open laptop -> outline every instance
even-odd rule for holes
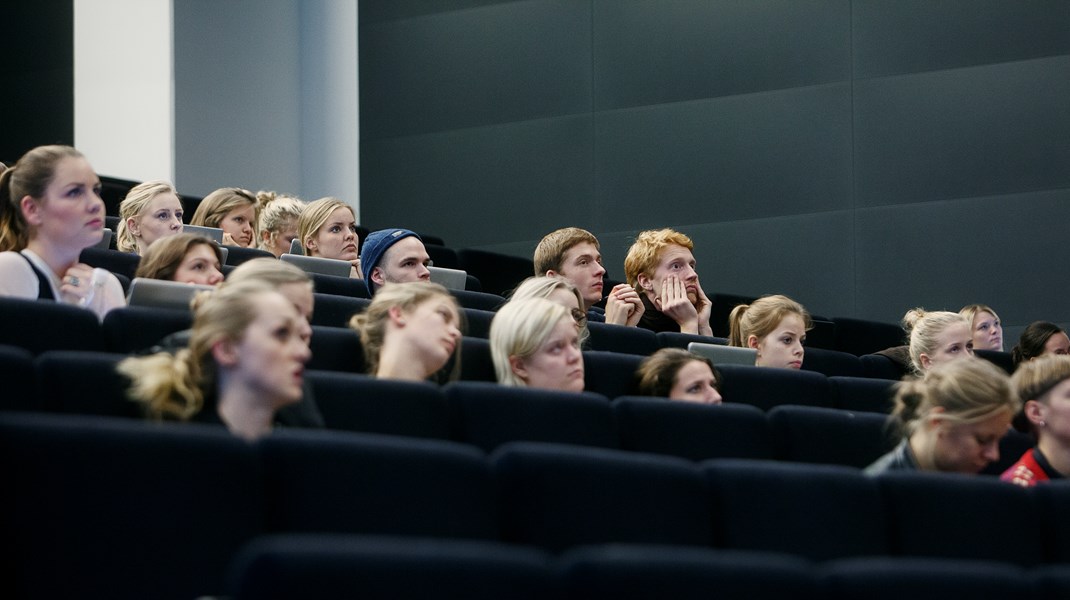
[[[216,289],[212,286],[188,284],[170,281],[144,278],[134,278],[131,282],[127,300],[129,305],[172,309],[189,310],[192,298],[200,291],[208,291]]]
[[[689,351],[712,360],[715,365],[729,364],[751,366],[755,365],[757,353],[756,349],[697,342],[691,342],[688,346]]]
[[[94,247],[100,249],[106,250],[110,248],[111,241],[114,235],[113,231],[109,228],[105,227],[103,230],[103,235],[101,241],[97,243]]]
[[[183,226],[183,232],[207,237],[213,240],[218,244],[222,244],[223,238],[223,231],[221,228],[217,228],[189,225],[188,224]]]
[[[291,242],[289,253],[296,255],[303,255],[304,253],[302,246],[299,239],[295,238]]]
[[[280,256],[280,260],[290,263],[309,273],[316,273],[348,278],[351,271],[351,264],[347,261],[317,257],[310,257],[301,255],[285,253]]]
[[[458,290],[462,290],[466,289],[467,279],[467,271],[431,266],[429,268],[431,281],[442,285],[448,289]]]

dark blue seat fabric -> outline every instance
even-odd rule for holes
[[[256,248],[252,248],[230,245],[225,246],[227,250],[226,265],[236,266],[253,259],[259,258],[278,259],[275,255],[270,252]]]
[[[461,370],[460,379],[464,381],[472,381],[497,382],[495,369],[491,355],[489,341],[486,339],[466,336],[462,339],[461,348]]]
[[[778,462],[721,459],[703,462],[702,468],[709,482],[712,514],[717,515],[717,544],[729,549],[754,550],[795,554],[813,560],[820,560],[863,555],[883,555],[888,553],[887,527],[877,484],[856,470],[843,467],[820,465],[804,466]]]
[[[461,307],[489,311],[494,312],[506,302],[505,298],[496,294],[465,290],[452,290],[448,290],[457,300]]]
[[[909,369],[903,367],[886,356],[878,354],[867,354],[859,357],[862,363],[865,377],[892,380],[899,380],[906,376],[911,374]]]
[[[904,344],[905,333],[898,325],[852,318],[832,318],[835,325],[836,349],[859,356],[878,352],[887,348]]]
[[[816,577],[812,574],[813,564],[799,558],[768,553],[737,552],[678,546],[647,546],[609,545],[569,550],[561,556],[559,572],[570,598],[612,598],[618,600],[641,600],[653,598],[671,598],[675,600],[703,600],[712,598],[728,600],[748,600],[770,598],[819,599]]]
[[[535,274],[532,259],[524,258],[482,250],[463,248],[456,250],[461,269],[479,279],[484,291],[504,297],[508,295],[526,278]]]
[[[134,353],[146,351],[157,345],[168,335],[191,328],[193,319],[191,311],[139,306],[128,306],[110,311],[104,318],[103,329],[108,351],[119,353]]]
[[[1036,444],[1036,440],[1031,434],[1018,431],[1014,429],[1009,429],[999,442],[999,458],[991,463],[982,470],[980,474],[999,476],[1010,467],[1028,450]]]
[[[468,308],[464,308],[463,310],[466,327],[465,328],[465,336],[474,337],[485,339],[489,339],[490,326],[495,313],[490,311]]]
[[[786,405],[773,408],[768,414],[769,426],[777,448],[777,455],[780,459],[795,462],[843,465],[859,468],[864,468],[895,447],[899,440],[898,435],[888,428],[886,415],[871,413],[856,413],[835,409]]]
[[[516,442],[501,447],[490,457],[500,491],[504,541],[538,546],[551,551],[559,551],[578,545],[622,542],[705,546],[709,544],[711,526],[704,483],[698,471],[691,463],[677,458],[609,450],[527,442]]]
[[[91,247],[81,250],[79,261],[92,267],[104,269],[115,274],[124,276],[129,279],[133,279],[140,262],[140,256],[134,253]]]
[[[93,597],[186,599],[224,593],[224,574],[232,556],[241,546],[262,532],[263,510],[259,462],[252,446],[219,428],[192,424],[162,425],[99,417],[8,413],[0,416],[0,461],[4,466],[5,493],[0,500],[0,539],[5,547],[4,597],[79,598]]]
[[[510,387],[484,382],[457,382],[447,385],[444,391],[453,419],[456,440],[475,445],[489,452],[508,441],[534,441],[563,443],[610,448],[619,447],[610,403],[605,397],[589,392],[579,394],[519,387]]]
[[[276,535],[257,539],[246,546],[235,560],[230,577],[230,596],[236,600],[259,600],[309,598],[321,600],[354,598],[381,599],[416,599],[496,600],[504,598],[524,600],[553,600],[557,595],[548,556],[534,549],[487,542],[366,536],[308,535]]]
[[[673,455],[694,460],[714,458],[745,458],[770,459],[774,457],[774,449],[764,412],[754,406],[726,404],[710,406],[687,402],[673,401],[662,398],[632,397],[618,397],[613,404],[622,449]]]
[[[0,410],[43,410],[37,391],[34,369],[34,356],[26,349],[14,346],[0,345],[0,380],[3,386],[3,393],[0,393]]]
[[[425,249],[429,256],[435,266],[445,268],[463,270],[460,263],[457,253],[454,249],[442,245],[430,244],[425,238],[424,243]]]
[[[365,310],[371,299],[322,293],[316,292],[314,296],[314,309],[311,321],[312,325],[336,327],[347,327],[351,317]]]
[[[831,408],[833,404],[831,390],[827,378],[822,374],[800,370],[734,365],[719,365],[718,369],[722,375],[721,392],[724,402],[748,404],[766,410],[784,404],[825,407]]]
[[[362,373],[366,371],[363,348],[358,333],[352,329],[337,327],[314,326],[310,342],[311,358],[305,366],[311,370],[320,370]]]
[[[307,273],[312,278],[315,292],[320,293],[359,298],[371,298],[366,282],[360,279],[341,277],[317,273]]]
[[[1067,514],[1067,506],[1070,506],[1070,481],[1062,480],[1056,480],[1039,485],[1031,490],[1039,512],[1043,517],[1043,527],[1047,533],[1049,562],[1070,563],[1070,514]]]
[[[1028,573],[1028,577],[1036,593],[1037,600],[1063,600],[1070,597],[1070,565],[1062,564],[1055,564],[1034,568]]]
[[[707,336],[677,332],[660,332],[656,334],[659,349],[667,347],[687,349],[689,344],[693,342],[710,344],[727,345],[728,341],[726,338]]]
[[[982,358],[991,362],[1002,369],[1008,374],[1013,374],[1016,368],[1012,356],[1010,352],[1006,352],[991,350],[982,350],[978,349],[973,352],[977,357]]]
[[[118,417],[143,418],[143,411],[140,405],[126,398],[130,382],[116,370],[117,364],[127,356],[119,354],[63,351],[46,352],[36,359],[35,366],[39,402],[42,409],[51,412]]]
[[[822,570],[821,587],[829,600],[855,600],[861,598],[869,600],[947,600],[951,598],[969,598],[973,600],[1003,600],[1009,598],[1033,598],[1030,581],[1022,570],[1011,565],[980,561],[940,560],[883,557],[839,560],[826,564]]]
[[[588,341],[588,349],[596,351],[607,351],[647,356],[658,349],[658,342],[654,332],[645,329],[593,322],[589,322],[590,337]]]
[[[635,372],[645,357],[636,355],[603,351],[583,351],[585,374],[585,389],[602,395],[612,399],[619,396],[635,394],[634,382]]]
[[[866,373],[859,358],[855,355],[834,350],[808,346],[805,351],[802,369],[820,373],[828,377],[839,376],[862,377]]]
[[[711,310],[710,323],[713,335],[719,337],[727,338],[729,335],[729,316],[732,310],[739,304],[749,304],[758,298],[753,296],[719,293],[710,294],[707,292],[712,304]]]
[[[446,441],[326,431],[284,430],[262,439],[258,444],[264,464],[270,529],[276,532],[326,532],[496,539],[499,533],[493,485],[488,464],[483,453],[471,447]]]
[[[846,377],[834,376],[828,378],[835,399],[834,407],[845,410],[889,414],[892,408],[895,380],[879,379],[864,377]]]
[[[1026,489],[986,477],[967,477],[933,473],[891,472],[877,478],[888,514],[893,554],[906,556],[993,560],[1022,565],[1036,565],[1044,560],[1043,533],[1045,526],[1033,497]]]
[[[36,355],[49,350],[106,351],[105,339],[97,316],[91,311],[78,307],[56,302],[0,297],[0,343],[23,348]]]
[[[311,387],[327,428],[359,432],[378,433],[429,438],[450,439],[450,423],[445,397],[436,385],[429,383],[377,379],[366,375],[325,371],[308,371],[305,377]]]

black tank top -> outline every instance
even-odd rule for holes
[[[39,280],[39,285],[38,300],[46,300],[55,301],[50,282],[47,276],[38,269],[31,260],[20,252],[18,255],[25,259],[32,269]]]

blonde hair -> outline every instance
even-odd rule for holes
[[[570,249],[578,244],[586,242],[592,244],[598,249],[599,243],[596,237],[586,230],[574,227],[568,227],[553,231],[545,236],[536,247],[533,260],[534,266],[534,272],[536,276],[544,275],[551,270],[557,272],[561,271],[565,253]]]
[[[247,261],[238,266],[228,274],[226,281],[227,286],[249,281],[262,281],[274,288],[287,284],[300,283],[306,283],[312,286],[313,282],[309,274],[293,264],[270,258],[262,257]]]
[[[903,434],[908,437],[918,430],[920,425],[935,414],[937,407],[941,419],[958,424],[966,424],[980,422],[1002,411],[1006,411],[1012,415],[1020,409],[1021,403],[1006,373],[991,363],[981,359],[969,357],[936,365],[919,378],[905,380],[897,384],[891,421],[899,426]]]
[[[217,378],[217,369],[211,353],[212,348],[217,342],[225,340],[239,341],[257,316],[256,299],[263,294],[275,291],[264,282],[248,281],[211,291],[195,310],[189,345],[175,354],[159,353],[146,357],[127,358],[118,364],[118,371],[132,381],[127,397],[142,404],[148,417],[157,420],[189,420],[204,408],[206,396],[210,394],[214,397]]]
[[[254,228],[254,239],[259,235],[255,229],[257,222],[257,211],[259,207],[256,196],[250,191],[234,187],[227,187],[214,190],[200,202],[191,220],[190,225],[218,228],[228,213],[237,208],[242,208],[247,205],[251,205],[254,209],[254,217],[251,224]]]
[[[928,312],[923,308],[918,307],[910,310],[904,316],[902,322],[903,329],[909,334],[909,353],[915,373],[920,374],[924,371],[920,358],[921,354],[932,355],[937,350],[939,345],[937,337],[950,326],[961,323],[966,325],[972,337],[972,325],[960,314],[947,311],[936,311]]]
[[[119,206],[119,222],[116,233],[116,245],[118,250],[124,252],[137,252],[137,246],[136,239],[126,223],[129,218],[139,218],[144,215],[149,205],[157,196],[168,193],[178,196],[177,191],[171,183],[162,180],[143,182],[131,189]]]
[[[566,308],[559,304],[543,298],[529,298],[521,300],[510,301],[497,312],[492,321],[489,338],[492,359],[499,384],[510,386],[527,386],[513,371],[510,362],[511,356],[526,359],[534,355],[537,350],[561,320],[566,318],[573,323],[572,316]]]
[[[697,362],[707,365],[713,374],[716,388],[720,390],[721,376],[710,359],[680,348],[662,348],[642,361],[635,374],[637,388],[640,395],[662,397],[667,398],[676,383],[679,371],[690,362]]]
[[[585,345],[590,334],[587,322],[586,313],[583,308],[585,304],[579,291],[569,280],[558,277],[536,276],[527,278],[516,288],[510,298],[510,302],[522,300],[528,298],[544,298],[548,299],[555,290],[562,289],[576,297],[579,308],[577,313],[571,313],[579,326],[579,337],[581,347]]]
[[[1011,378],[1011,383],[1023,403],[1030,401],[1045,402],[1044,398],[1055,386],[1070,378],[1070,356],[1062,355],[1046,355],[1023,363],[1017,368]],[[1036,430],[1033,424],[1025,417],[1024,412],[1019,412],[1014,421],[1015,428],[1024,431]]]
[[[148,247],[140,260],[139,265],[135,273],[135,277],[165,280],[173,280],[178,269],[187,254],[194,246],[205,245],[211,248],[217,259],[222,264],[222,251],[211,239],[195,234],[181,233],[176,235],[160,239]]]
[[[339,208],[345,208],[349,210],[356,221],[356,214],[352,207],[339,199],[332,197],[325,197],[308,204],[302,212],[298,222],[298,237],[303,251],[307,254],[307,241],[316,235],[334,211]],[[361,247],[358,239],[357,246]]]
[[[32,233],[32,228],[22,215],[21,200],[27,196],[43,202],[47,189],[55,175],[55,169],[59,162],[67,158],[84,158],[84,155],[73,147],[61,145],[47,145],[33,148],[24,154],[15,164],[0,172],[0,251],[19,251],[27,247]]]
[[[752,334],[760,340],[774,331],[785,317],[790,314],[798,315],[803,321],[805,330],[809,331],[813,327],[811,317],[807,310],[799,303],[783,295],[769,295],[758,299],[750,304],[739,304],[731,312],[729,318],[730,335],[728,345],[740,347],[747,347],[747,341]]]
[[[691,239],[684,234],[668,228],[657,230],[648,230],[640,233],[630,248],[624,262],[625,275],[627,283],[641,293],[638,281],[638,277],[641,273],[648,277],[653,277],[661,252],[670,245],[678,245],[693,251],[694,245]]]
[[[256,193],[259,215],[257,226],[258,232],[270,232],[272,236],[277,235],[282,226],[291,220],[298,221],[306,206],[304,202],[292,196],[280,195],[272,191],[260,191]],[[258,233],[257,241],[259,249],[270,250],[269,246]]]
[[[359,332],[365,355],[365,362],[369,373],[374,375],[378,370],[380,356],[386,337],[390,309],[397,307],[407,312],[432,299],[446,299],[451,304],[461,321],[458,325],[462,332],[464,315],[454,297],[440,284],[429,282],[405,282],[391,284],[381,287],[363,312],[353,316],[348,323],[349,327]],[[459,357],[449,377],[454,378],[459,372]],[[459,356],[460,342],[455,349],[455,355]]]
[[[997,313],[989,306],[982,304],[969,304],[960,309],[959,314],[963,316],[969,323],[972,331],[973,327],[973,322],[977,314],[984,312],[991,314],[998,322],[1000,319]]]

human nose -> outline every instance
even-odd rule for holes
[[[224,277],[221,271],[213,267],[211,275],[209,279],[209,284],[214,286],[222,281]]]
[[[718,404],[722,403],[723,399],[719,392],[712,386],[707,386],[706,401],[711,404]]]
[[[461,338],[461,333],[459,329],[456,325],[450,324],[448,331],[449,336],[454,340]]]
[[[419,267],[419,279],[430,279],[430,271],[426,265],[421,264]]]
[[[697,280],[698,277],[697,272],[694,268],[690,266],[686,266],[684,270],[681,275],[681,279],[689,281],[693,280]]]
[[[793,354],[800,356],[804,355],[805,349],[803,345],[801,341],[795,341],[793,348]]]
[[[987,461],[992,462],[999,460],[999,448],[998,441],[993,441],[985,445],[983,452],[983,456]]]
[[[604,267],[601,263],[594,263],[596,264],[596,268],[595,272],[598,276],[602,276],[606,273],[606,269]]]
[[[171,220],[172,221],[171,225],[171,229],[179,230],[183,227],[183,223],[181,219],[178,215],[174,215]]]
[[[569,346],[568,362],[571,364],[582,360],[582,351],[576,346]]]

